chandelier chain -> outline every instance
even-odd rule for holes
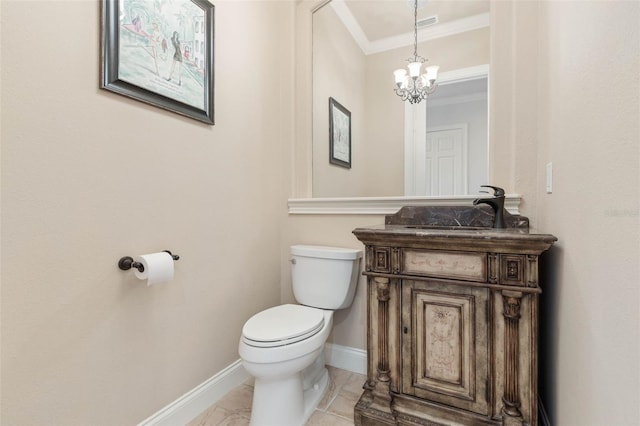
[[[418,0],[415,0],[414,3],[414,58],[418,58],[417,51],[417,6]]]

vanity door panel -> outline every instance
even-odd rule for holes
[[[405,280],[402,284],[402,310],[403,314],[402,347],[403,356],[402,373],[402,393],[485,415],[489,413],[488,390],[489,366],[488,354],[489,352],[488,319],[487,313],[489,296],[489,289],[474,287],[466,287],[449,282],[445,284],[434,280]]]

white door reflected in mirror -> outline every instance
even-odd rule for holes
[[[461,124],[456,126],[446,127],[439,129],[428,129],[426,135],[425,175],[419,178],[425,182],[425,195],[433,196],[448,195],[461,195],[467,193],[466,182],[466,169],[463,165],[464,158],[466,158],[466,151],[467,139],[466,125]]]

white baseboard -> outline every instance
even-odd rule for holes
[[[367,355],[365,350],[353,348],[330,343],[325,344],[325,360],[326,364],[341,369],[367,375]]]
[[[185,394],[156,413],[138,424],[138,426],[169,426],[184,425],[188,423],[220,399],[230,391],[248,380],[250,376],[243,367],[239,359],[212,377]],[[349,347],[328,343],[325,347],[325,360],[326,364],[337,368],[362,374],[366,374],[366,351]]]
[[[233,389],[248,380],[250,376],[241,365],[241,360],[238,360],[227,367],[165,407],[150,417],[138,424],[138,426],[168,426],[185,425],[196,417]]]

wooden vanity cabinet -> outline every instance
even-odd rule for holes
[[[367,381],[362,395],[355,408],[355,425],[538,425],[537,361],[539,284],[538,279],[538,257],[557,240],[551,235],[486,231],[422,231],[392,228],[357,228],[354,233],[365,245],[365,273],[367,277],[368,351]]]

